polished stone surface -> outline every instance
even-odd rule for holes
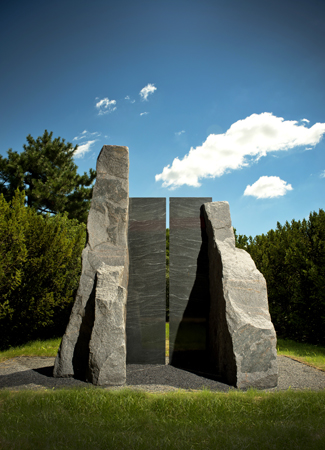
[[[165,332],[166,308],[166,198],[129,198],[129,221],[128,240],[130,264],[129,269],[129,276],[126,331],[127,337],[127,364],[165,364]]]
[[[201,208],[203,204],[212,200],[211,198],[170,198],[170,281],[169,292],[170,314],[170,363],[176,366],[195,370],[206,362],[206,346],[207,318],[209,306],[209,289],[207,240]]]

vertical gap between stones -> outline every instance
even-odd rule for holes
[[[165,339],[166,342],[165,347],[165,359],[169,364],[169,228],[166,228],[166,281],[166,315],[165,334],[166,332]],[[170,206],[166,204],[166,209]],[[167,333],[167,327],[168,329],[168,336]]]

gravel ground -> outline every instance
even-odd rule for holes
[[[143,390],[149,392],[168,392],[182,389],[187,391],[200,390],[205,388],[215,391],[226,392],[233,388],[223,383],[196,375],[169,365],[127,365],[127,376],[126,385],[122,387],[103,387],[107,389],[114,390],[127,387],[131,389]],[[52,374],[53,370],[54,358],[42,357],[17,357],[0,363],[0,389],[6,389],[17,390],[24,389],[37,390],[93,386],[88,383],[69,378],[53,378]],[[316,390],[325,389],[325,372],[316,369],[283,356],[278,356],[279,377],[278,386],[270,391],[291,389],[296,390],[307,389]]]

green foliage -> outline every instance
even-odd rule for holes
[[[40,212],[53,214],[67,212],[70,219],[75,218],[86,223],[92,192],[92,184],[97,174],[91,168],[89,174],[85,173],[81,176],[77,172],[77,167],[73,160],[73,156],[77,148],[59,137],[52,140],[53,133],[48,133],[46,129],[44,134],[35,140],[31,135],[26,136],[28,144],[23,146],[24,150],[19,154],[9,149],[7,158],[0,157],[0,191],[5,197],[7,201],[11,200],[17,188],[25,191],[28,206],[32,206]]]
[[[308,220],[286,222],[284,226],[278,223],[276,230],[271,230],[265,235],[263,234],[254,238],[243,236],[236,236],[236,245],[248,251],[254,260],[258,269],[263,273],[267,282],[270,311],[274,325],[279,336],[302,342],[309,342],[315,344],[325,344],[325,212],[321,208],[318,213],[311,212]]]
[[[250,236],[248,237],[244,235],[237,235],[237,231],[236,228],[233,228],[235,236],[236,247],[239,248],[243,249],[247,251],[249,243],[251,243],[252,239],[252,237]]]
[[[167,227],[166,232],[166,321],[169,322],[169,230]]]
[[[26,217],[25,212],[21,205],[24,202],[23,193],[17,193],[13,199],[11,204],[6,202],[2,194],[0,197],[0,291],[1,295],[0,312],[0,321],[13,314],[14,311],[9,301],[13,291],[19,287],[22,282],[23,271],[23,267],[27,260],[27,251],[25,243],[25,238],[23,230],[26,224]]]
[[[4,348],[10,345],[17,345],[33,338],[58,336],[64,332],[75,289],[77,288],[81,267],[81,253],[85,243],[85,225],[80,223],[76,220],[69,220],[66,215],[46,216],[39,215],[33,208],[25,207],[24,202],[25,194],[17,190],[12,201],[8,202],[0,195],[0,319],[1,340],[0,348]]]

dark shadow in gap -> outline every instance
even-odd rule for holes
[[[213,380],[220,380],[220,378],[215,372],[209,361],[208,346],[208,323],[210,304],[209,275],[208,240],[203,213],[203,206],[200,208],[201,236],[202,241],[197,260],[196,278],[188,300],[187,306],[185,310],[177,331],[173,353],[170,364],[176,367]]]
[[[43,367],[32,369],[33,370],[41,375],[51,378],[53,378],[53,374],[54,366],[52,365],[50,366]]]
[[[97,272],[94,281],[93,288],[86,305],[83,319],[80,328],[78,339],[75,347],[72,361],[74,372],[74,378],[82,381],[86,381],[88,367],[89,357],[89,346],[95,318],[95,297],[97,281]]]

